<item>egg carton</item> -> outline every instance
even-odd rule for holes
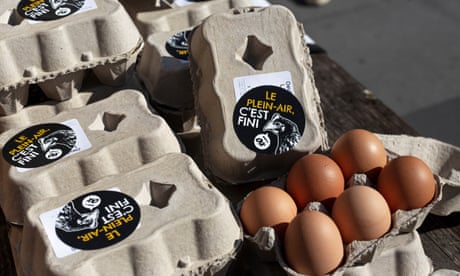
[[[275,178],[286,172],[295,160],[320,148],[327,148],[327,134],[325,130],[319,95],[314,82],[311,57],[304,39],[304,29],[288,8],[274,5],[266,8],[241,8],[210,16],[192,32],[189,48],[189,56],[194,87],[195,107],[200,122],[204,164],[209,174],[230,184],[237,184]]]
[[[3,155],[0,162],[1,178],[0,202],[6,218],[8,222],[21,225],[26,210],[35,203],[46,198],[64,194],[94,182],[103,177],[127,172],[152,161],[167,153],[174,152],[181,152],[181,147],[175,135],[161,116],[153,114],[142,93],[135,90],[122,90],[105,99],[83,107],[63,112],[32,127],[8,130],[0,135],[0,143]]]
[[[0,133],[1,133],[10,129],[24,127],[38,123],[42,121],[53,117],[60,113],[76,108],[80,108],[106,98],[113,94],[123,90],[130,89],[142,91],[142,88],[135,75],[136,74],[128,74],[125,84],[121,86],[109,86],[101,84],[95,75],[88,71],[82,86],[82,87],[78,92],[74,92],[69,100],[59,101],[48,99],[43,93],[39,87],[34,87],[34,97],[29,99],[29,104],[16,113],[6,116],[0,116]]]
[[[214,187],[198,168],[191,158],[184,154],[170,153],[153,162],[121,175],[107,177],[87,187],[82,187],[67,194],[37,203],[29,210],[24,228],[20,259],[24,275],[138,275],[211,275],[223,273],[238,251],[242,242],[242,232],[241,227],[229,201]],[[109,194],[127,196],[132,207],[119,218],[128,229],[117,226],[120,235],[110,240],[102,235],[111,235],[103,229],[115,221],[109,219],[116,197]],[[90,212],[98,214],[91,220],[100,222],[97,226],[90,223],[91,217],[86,220],[87,227],[83,230],[77,229],[70,218],[74,215],[74,221]],[[99,237],[93,236],[83,244],[78,242],[77,235],[84,236],[99,230]],[[75,230],[67,236],[54,229]],[[83,209],[78,198],[82,200]],[[90,246],[94,250],[87,250]]]
[[[425,254],[417,229],[422,225],[426,217],[431,213],[438,215],[448,215],[453,212],[460,211],[460,182],[458,178],[458,169],[460,165],[460,153],[459,148],[431,138],[398,135],[376,134],[383,143],[391,159],[398,156],[411,155],[422,159],[432,170],[436,181],[436,193],[432,201],[425,207],[406,211],[398,210],[392,214],[392,227],[389,232],[379,239],[367,241],[354,241],[347,245],[344,263],[329,275],[374,275],[378,274],[391,275],[404,275],[408,274],[421,275],[456,275],[460,273],[447,269],[441,269],[434,271],[431,261]],[[247,265],[249,269],[259,266],[264,267],[277,266],[278,270],[277,275],[283,275],[298,276],[303,275],[290,268],[284,258],[279,240],[272,227],[262,227],[253,237],[245,233],[245,242],[247,249],[244,254],[262,256],[255,258],[252,265]],[[349,185],[371,185],[370,180],[363,174],[356,174],[351,179]],[[285,176],[283,176],[270,184],[284,189]],[[242,200],[237,205],[241,206]]]
[[[50,99],[62,101],[70,98],[74,92],[79,90],[87,68],[91,69],[101,82],[110,85],[120,85],[124,83],[127,72],[132,69],[137,56],[143,45],[142,38],[133,22],[123,7],[115,0],[93,0],[96,8],[57,19],[46,21],[31,21],[20,16],[17,9],[18,1],[14,0],[5,0],[0,9],[0,58],[2,62],[0,69],[0,115],[8,115],[16,113],[26,105],[29,94],[29,85],[38,84]],[[42,3],[52,11],[51,4],[46,1]]]
[[[187,55],[187,31],[193,26],[183,26],[182,29],[156,33],[149,35],[145,43],[144,51],[136,68],[139,78],[144,85],[148,93],[149,100],[154,108],[159,111],[174,131],[178,133],[199,132],[199,127],[196,121],[192,88],[192,83]],[[173,52],[172,54],[167,51],[178,51],[182,51],[181,54]],[[177,47],[173,50],[170,45]],[[182,44],[176,43],[176,39]]]
[[[181,31],[201,23],[201,21],[210,15],[233,8],[252,6],[264,6],[268,5],[268,2],[264,0],[212,0],[214,1],[200,2],[195,2],[191,1],[187,3],[183,0],[179,5],[179,1],[171,1],[170,9],[152,10],[148,9],[146,12],[139,11],[136,15],[135,22],[144,39],[146,39],[151,34],[160,32]]]
[[[262,4],[267,5],[269,3],[263,3],[252,0],[216,0],[214,1],[202,2],[180,7],[155,12],[139,13],[136,21],[145,39],[145,46],[137,70],[141,79],[149,92],[150,99],[155,108],[160,111],[171,126],[177,132],[199,132],[199,127],[196,122],[194,103],[188,58],[188,35],[193,27],[199,24],[209,15],[227,11],[232,8],[251,6]]]

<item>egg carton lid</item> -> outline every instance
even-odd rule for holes
[[[39,93],[35,93],[35,98],[30,97],[29,100],[30,104],[25,106],[17,112],[6,116],[0,116],[0,133],[1,133],[10,129],[16,129],[39,123],[39,122],[53,117],[63,112],[73,109],[80,108],[98,101],[104,99],[117,92],[128,89],[142,91],[142,87],[134,74],[128,74],[125,83],[120,86],[110,86],[101,84],[97,77],[87,73],[81,87],[78,92],[73,92],[71,97],[67,100],[63,101],[53,99],[49,99],[44,96],[40,96]]]
[[[8,130],[0,135],[0,140],[3,156],[0,160],[1,178],[0,202],[7,221],[21,225],[26,211],[34,203],[49,197],[61,195],[94,182],[105,176],[123,173],[150,162],[167,153],[183,151],[176,136],[161,117],[152,113],[142,93],[134,90],[122,90],[101,101],[79,108],[63,112],[32,127]]]
[[[136,27],[122,5],[117,0],[93,0],[96,8],[83,12],[74,14],[55,20],[43,21],[33,24],[19,15],[17,10],[18,0],[5,0],[0,9],[1,18],[8,18],[7,22],[0,22],[0,58],[2,62],[0,69],[0,91],[7,91],[24,85],[42,82],[64,74],[95,67],[99,65],[109,64],[128,59],[139,52],[143,44],[142,39]],[[49,2],[45,1],[49,10],[53,10]]]
[[[55,197],[35,204],[28,212],[23,234],[21,253],[21,263],[26,275],[38,274],[57,275],[162,275],[205,275],[217,272],[235,256],[242,242],[242,230],[229,201],[213,186],[201,172],[190,157],[184,154],[172,153],[162,157],[156,161],[124,174],[104,178],[93,184],[59,197]],[[121,233],[124,228],[118,227],[120,234],[118,240],[108,241],[101,235],[104,231],[100,230],[101,237],[82,245],[75,245],[76,237],[111,224],[104,220],[111,213],[110,201],[105,199],[107,191],[130,198],[137,203],[139,213],[132,211],[132,221],[124,224],[132,227],[127,232]],[[58,234],[54,237],[49,237],[44,225],[53,232],[55,227],[73,229],[73,225],[65,224],[71,220],[60,215],[60,221],[42,218],[47,214],[58,211],[67,204],[66,214],[71,213],[76,216],[83,215],[75,213],[76,209],[82,210],[77,199],[83,195],[90,195],[93,200],[94,194],[102,199],[99,206],[90,208],[99,210],[99,226],[76,232],[67,238]],[[57,258],[55,247],[62,244],[69,244],[80,249],[78,252],[68,251],[66,257]],[[98,247],[93,250],[84,250],[90,246]],[[139,222],[136,228],[136,218]],[[72,209],[69,205],[72,200]]]
[[[227,12],[211,15],[193,31],[189,42],[191,70],[194,87],[195,107],[202,130],[203,152],[205,164],[211,174],[230,184],[237,184],[275,178],[286,172],[293,162],[305,154],[313,152],[320,148],[327,148],[327,135],[324,124],[319,95],[314,82],[311,57],[304,39],[304,31],[290,10],[282,6],[273,5],[265,8],[249,8],[233,9]],[[275,125],[284,125],[283,131],[278,131]],[[248,86],[254,88],[247,92]],[[286,85],[283,90],[280,85]]]
[[[167,32],[177,30],[182,30],[200,24],[202,20],[203,20],[210,15],[233,8],[243,7],[264,6],[269,5],[269,2],[264,0],[214,0],[195,3],[191,2],[187,3],[183,1],[185,5],[180,5],[174,4],[175,8],[143,12],[138,12],[135,21],[142,36],[146,39],[150,34],[160,32]]]
[[[188,59],[188,50],[187,35],[190,31],[192,27],[184,27],[184,29],[165,32],[160,32],[149,35],[144,45],[144,49],[138,65],[136,68],[139,78],[145,86],[148,92],[150,101],[156,104],[180,111],[194,110],[194,102],[191,77]]]

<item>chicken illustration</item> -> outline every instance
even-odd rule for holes
[[[67,148],[67,151],[69,151],[75,146],[76,142],[76,136],[74,130],[58,130],[48,134],[48,135],[37,140],[47,159],[56,159],[60,157],[64,153],[63,150]]]
[[[278,113],[274,113],[269,121],[266,122],[263,128],[263,131],[267,131],[273,133],[277,138],[277,145],[275,150],[275,154],[280,154],[288,151],[300,140],[301,136],[297,125],[292,121],[282,116]]]
[[[74,206],[73,201],[64,206],[58,215],[56,222],[55,227],[66,232],[72,232],[86,230],[90,229],[94,229],[98,227],[99,209],[97,209],[84,213],[79,212]]]

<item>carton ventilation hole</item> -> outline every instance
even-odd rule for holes
[[[249,35],[246,40],[246,44],[244,48],[245,49],[242,58],[243,60],[257,70],[262,70],[263,66],[266,61],[273,53],[272,47],[268,46],[263,43],[254,35]]]
[[[99,113],[94,121],[88,127],[88,129],[93,130],[101,130],[111,132],[116,130],[123,119],[124,120],[127,116],[123,114],[117,114],[106,112],[101,113],[103,114]]]
[[[16,26],[20,24],[23,20],[23,18],[17,13],[15,9],[13,10],[7,10],[2,14],[0,14],[0,24],[3,24],[12,26]]]
[[[153,181],[150,181],[149,186],[150,184],[150,188],[151,200],[150,205],[155,207],[162,208],[168,206],[170,198],[171,198],[174,193],[177,189],[175,185],[171,184],[158,183]]]

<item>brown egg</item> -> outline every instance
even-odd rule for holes
[[[296,215],[297,213],[297,209],[294,201],[288,193],[279,188],[271,186],[264,186],[250,192],[243,202],[240,211],[240,218],[243,224],[246,233],[253,236],[257,233],[258,229],[264,226],[273,227],[281,240],[284,236],[284,232],[287,226]]]
[[[340,136],[333,145],[331,151],[331,157],[338,163],[342,170],[346,181],[355,173],[366,173],[370,179],[375,182],[380,171],[387,162],[387,158],[386,151],[383,144],[377,136],[367,130],[361,129],[355,129],[347,132]]]
[[[332,213],[332,217],[337,225],[342,235],[342,239],[347,244],[354,240],[370,240],[379,238],[389,231],[391,224],[391,213],[388,204],[380,193],[376,190],[367,186],[357,185],[346,189],[336,200],[333,206]]]
[[[285,234],[284,250],[286,259],[289,266],[299,273],[310,275],[323,275],[333,271],[341,264],[344,254],[344,249],[339,230],[332,219],[323,213],[318,211],[314,211],[304,210],[295,217],[288,227]]]
[[[344,189],[344,178],[341,170],[337,163],[326,155],[320,154],[310,154],[299,159],[290,169],[286,182],[286,190],[293,198],[296,203],[299,210],[303,210],[308,203],[314,201],[320,201],[326,208],[330,210],[334,201],[338,195],[342,193]]]
[[[413,156],[402,156],[392,160],[385,166],[380,174],[377,185],[378,189],[388,203],[392,212],[396,211],[397,209],[406,210],[421,208],[425,206],[433,200],[435,194],[436,184],[432,171],[425,162],[418,158]]]

